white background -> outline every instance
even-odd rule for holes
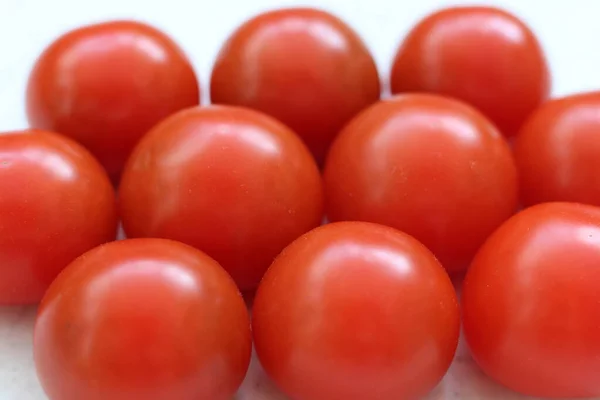
[[[357,30],[372,50],[384,81],[386,81],[392,57],[401,39],[417,20],[437,8],[464,3],[459,1],[426,0],[314,0],[301,2],[288,0],[73,0],[0,0],[0,131],[26,127],[24,108],[24,88],[30,68],[41,50],[58,35],[81,24],[117,18],[132,18],[151,23],[169,33],[189,55],[198,72],[205,96],[208,91],[208,79],[212,63],[220,46],[231,31],[245,19],[265,9],[295,5],[312,5],[334,12]],[[553,92],[554,96],[600,88],[600,0],[499,0],[495,1],[479,1],[478,4],[494,4],[513,12],[525,20],[538,35],[546,51],[554,78]],[[32,400],[44,399],[35,377],[30,346],[34,309],[0,308],[0,400]],[[478,371],[463,352],[458,358],[446,380],[431,397],[436,399],[503,400],[518,398],[490,383]],[[274,399],[279,396],[258,394],[271,391],[255,369],[251,375],[240,398],[245,400]]]

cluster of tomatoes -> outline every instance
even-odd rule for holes
[[[461,322],[474,359],[491,378],[514,390],[533,396],[572,397],[600,395],[600,207],[600,93],[587,93],[549,101],[550,76],[543,51],[531,30],[512,14],[494,8],[464,7],[444,9],[423,19],[401,44],[393,64],[390,85],[393,96],[381,100],[381,85],[376,66],[365,44],[349,26],[329,13],[312,9],[289,9],[266,12],[244,23],[227,41],[216,60],[210,83],[211,106],[199,106],[199,82],[185,55],[169,37],[146,24],[124,21],[97,24],[70,31],[52,43],[36,62],[27,87],[27,112],[32,129],[0,135],[0,303],[8,304],[40,303],[34,337],[35,362],[42,386],[51,400],[207,400],[230,399],[248,371],[253,339],[260,362],[277,385],[294,400],[411,399],[425,395],[441,380],[453,360]],[[465,273],[461,308],[450,278]],[[255,293],[252,322],[241,293]],[[119,219],[128,239],[115,241]]]

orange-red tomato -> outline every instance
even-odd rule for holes
[[[61,270],[82,253],[98,245],[115,239],[117,228],[117,217],[114,190],[104,170],[84,148],[67,138],[48,132],[30,130],[4,133],[0,135],[0,304],[26,304],[39,302],[47,287]]]
[[[317,167],[308,150],[292,131],[272,118],[252,110],[226,106],[187,109],[162,122],[144,138],[134,152],[123,175],[120,191],[120,203],[125,233],[131,237],[160,237],[178,240],[198,248],[217,260],[233,277],[243,291],[255,289],[265,271],[279,252],[295,238],[320,224],[323,214],[323,198],[321,178]]]
[[[251,340],[249,316],[242,298],[234,283],[217,262],[198,250],[177,242],[161,239],[134,239],[115,242],[93,249],[72,263],[51,286],[41,304],[35,326],[34,339],[35,362],[42,385],[51,400],[132,400],[230,400],[242,382],[249,364],[251,352]]]
[[[600,209],[592,206],[570,203],[546,203],[526,209],[502,225],[489,239],[478,253],[466,276],[462,296],[464,333],[475,360],[489,376],[513,390],[538,398],[592,398],[600,395]]]
[[[409,399],[418,398],[432,389],[448,370],[457,346],[460,322],[457,300],[451,281],[432,253],[412,237],[388,227],[362,222],[341,222],[322,226],[302,236],[284,250],[267,272],[257,292],[253,312],[253,331],[257,353],[266,371],[289,396],[296,400],[334,400]]]
[[[394,227],[414,236],[432,250],[450,273],[464,270],[479,247],[491,232],[516,211],[518,201],[516,168],[508,145],[491,123],[472,107],[451,99],[437,96],[416,94],[396,97],[374,105],[355,118],[342,132],[331,148],[324,173],[328,217],[333,221],[348,220],[360,220],[380,223]]]
[[[533,113],[521,130],[515,142],[514,151],[519,172],[521,197],[524,206],[551,201],[566,201],[586,203],[600,206],[600,186],[596,184],[600,167],[600,142],[598,134],[600,130],[600,92],[575,95],[549,101]]]
[[[212,73],[211,84],[211,98],[214,103],[237,105],[253,108],[274,116],[292,128],[306,143],[318,161],[322,163],[331,142],[345,123],[361,110],[379,99],[380,93],[380,83],[377,68],[371,55],[360,37],[340,19],[323,11],[306,8],[292,8],[266,12],[248,21],[233,33],[220,52]]]
[[[38,59],[30,76],[27,91],[27,112],[31,126],[55,131],[77,140],[90,150],[102,163],[113,180],[117,181],[125,162],[135,144],[148,130],[165,117],[179,110],[199,103],[199,89],[196,77],[191,65],[179,47],[165,34],[150,26],[134,21],[115,21],[87,26],[66,33],[51,44]]]
[[[452,7],[437,12],[425,18],[412,30],[399,48],[392,67],[391,86],[393,93],[421,91],[437,93],[457,98],[472,104],[489,117],[507,137],[515,135],[527,116],[548,97],[550,90],[550,75],[544,53],[535,35],[521,20],[505,11],[491,7]]]

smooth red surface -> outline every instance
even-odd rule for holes
[[[215,261],[203,253],[184,244],[162,239],[134,239],[110,243],[90,251],[70,265],[51,286],[40,307],[34,334],[35,361],[41,383],[51,400],[133,400],[230,400],[243,380],[249,364],[251,352],[250,321],[244,302],[233,281]]]
[[[452,360],[457,346],[460,322],[456,296],[451,281],[435,257],[420,243],[406,234],[384,226],[361,222],[340,222],[319,227],[299,238],[284,250],[267,272],[257,292],[253,310],[253,329],[256,351],[266,371],[293,400],[335,400],[412,399],[424,395],[434,387],[446,372]]]
[[[102,243],[114,240],[117,229],[117,217],[114,191],[103,169],[85,149],[71,140],[49,132],[26,130],[0,134],[0,304],[27,304],[39,302],[47,287],[61,270],[82,253]]]
[[[592,398],[600,394],[600,208],[572,203],[547,203],[529,208],[512,218],[493,234],[479,252],[467,274],[463,287],[462,302],[464,332],[475,360],[489,376],[511,389],[538,398]]]
[[[47,48],[37,61],[30,76],[27,91],[27,112],[30,124],[35,127],[56,131],[77,140],[90,150],[102,163],[112,178],[116,181],[133,147],[142,136],[159,121],[178,110],[198,104],[200,99],[198,83],[191,65],[179,47],[167,35],[152,27],[135,21],[115,21],[86,26],[73,30],[60,37]]]
[[[380,223],[394,227],[414,236],[432,250],[449,272],[462,272],[486,237],[517,209],[517,183],[516,169],[508,145],[492,124],[473,108],[457,101],[437,96],[412,94],[400,96],[378,103],[361,114],[344,129],[332,147],[326,165],[324,175],[328,217],[333,221],[348,220],[360,220]]]
[[[521,130],[515,143],[514,150],[521,183],[521,198],[524,205],[529,205],[551,201],[567,201],[585,203],[600,206],[600,186],[596,184],[600,167],[600,92],[573,95],[550,101],[535,111]]]
[[[543,50],[534,34],[524,22],[508,12],[492,7],[451,7],[429,15],[415,26],[400,46],[393,63],[391,75],[392,93],[423,91],[443,94],[463,100],[477,107],[495,123],[506,136],[514,136],[527,116],[550,95],[550,74]]]
[[[378,100],[380,95],[380,81],[374,60],[360,37],[340,19],[326,12],[308,8],[290,8],[263,13],[246,22],[234,32],[221,50],[212,72],[211,85],[211,99],[213,103],[237,105],[253,108],[274,116],[292,128],[307,144],[319,163],[323,161],[330,143],[347,121],[364,108]]]
[[[320,224],[323,214],[323,198],[321,178],[315,162],[302,142],[286,126],[263,114],[242,108],[223,106],[187,109],[167,119],[146,136],[134,152],[124,173],[120,193],[120,203],[125,231],[129,237],[163,237],[182,241],[204,251],[219,262],[234,278],[242,290],[254,290],[265,271],[279,252],[297,237]]]

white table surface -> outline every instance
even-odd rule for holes
[[[102,0],[0,0],[0,131],[26,127],[24,108],[24,89],[29,69],[41,50],[60,33],[82,24],[114,18],[134,18],[154,24],[171,34],[189,55],[199,74],[206,98],[210,68],[220,46],[230,31],[245,19],[258,12],[270,8],[295,5],[314,5],[332,11],[344,19],[360,33],[372,50],[385,81],[398,41],[420,17],[437,8],[462,2],[443,0],[306,0],[301,2],[290,0]],[[498,0],[477,2],[497,5],[514,12],[526,20],[538,35],[546,51],[554,77],[554,96],[600,88],[600,54],[598,43],[600,36],[600,0]],[[0,308],[0,400],[41,400],[46,399],[37,382],[33,366],[31,342],[35,308]],[[430,395],[429,399],[508,400],[525,398],[501,388],[491,382],[478,370],[462,343],[452,368],[440,386]],[[254,360],[238,400],[267,400],[284,399],[266,379]]]

